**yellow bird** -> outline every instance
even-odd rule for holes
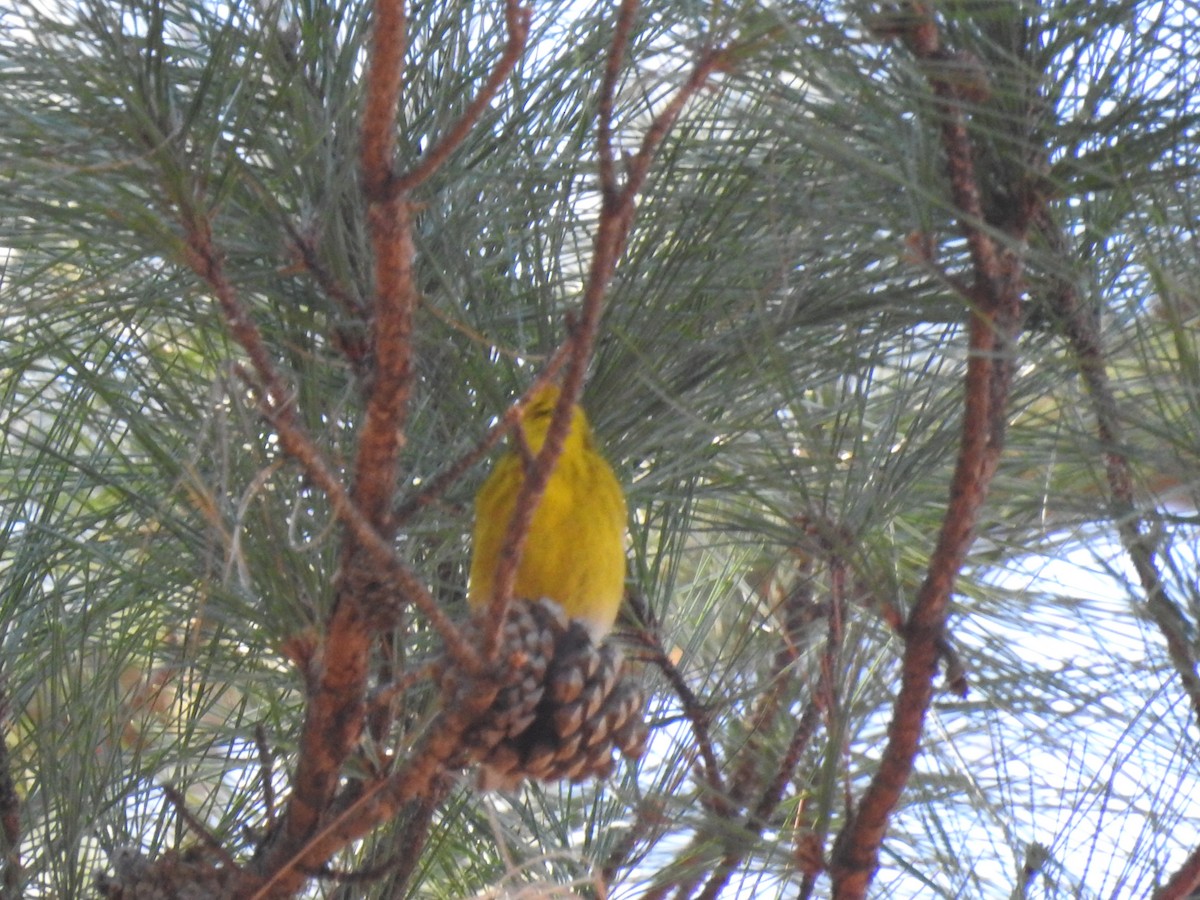
[[[583,410],[575,404],[564,446],[533,516],[515,582],[513,597],[530,600],[547,598],[559,603],[570,618],[583,621],[596,642],[611,630],[623,597],[626,566],[624,545],[627,520],[626,503],[622,489],[606,460],[597,451],[590,425]],[[473,549],[467,600],[474,611],[486,607],[493,593],[497,563],[524,477],[524,462],[514,447],[499,460],[475,498]],[[525,443],[535,456],[543,446],[560,393],[558,386],[548,385],[536,392],[522,413],[520,428]]]

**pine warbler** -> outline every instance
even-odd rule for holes
[[[548,598],[558,603],[570,618],[583,621],[596,642],[611,630],[623,597],[626,566],[624,545],[627,513],[623,491],[610,467],[596,449],[590,425],[581,407],[574,405],[565,444],[533,516],[514,585],[514,598],[533,600]],[[476,496],[472,562],[469,576],[468,601],[473,610],[485,609],[492,595],[498,559],[525,475],[521,454],[513,447],[499,461]],[[542,449],[560,393],[558,386],[548,385],[533,395],[520,420],[521,435],[534,456]]]

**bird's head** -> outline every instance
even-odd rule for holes
[[[538,454],[544,444],[560,394],[559,386],[552,384],[546,384],[531,397],[522,414],[521,425],[523,438],[531,453]],[[584,411],[576,404],[572,407],[570,424],[564,447],[564,452],[568,451],[574,446],[581,445],[590,448],[593,443],[591,428]]]

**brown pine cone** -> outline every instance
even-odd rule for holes
[[[515,788],[524,778],[577,781],[609,775],[614,765],[613,750],[632,760],[641,755],[647,730],[642,719],[643,698],[636,684],[624,675],[624,660],[615,646],[606,642],[595,645],[582,623],[567,621],[556,604],[544,599],[535,603],[514,601],[504,633],[501,654],[510,677],[484,719],[468,732],[469,758],[483,763],[480,781],[482,789]]]

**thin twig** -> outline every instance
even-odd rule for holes
[[[617,86],[623,66],[639,4],[638,0],[621,0],[613,35],[609,47],[599,96],[597,134],[599,178],[602,196],[606,204],[615,200],[619,192],[613,143],[613,127]]]
[[[4,870],[2,885],[2,894],[5,900],[16,900],[20,895],[22,877],[20,796],[17,791],[12,772],[12,764],[8,744],[11,711],[6,677],[0,671],[0,833],[3,837],[2,854]]]
[[[281,416],[294,417],[291,393],[276,368],[259,330],[244,307],[224,270],[224,260],[213,239],[211,222],[208,217],[193,209],[184,208],[180,210],[186,237],[186,256],[190,267],[210,288],[221,309],[231,335],[247,355],[264,392],[267,404]]]
[[[623,193],[625,197],[623,202],[631,209],[633,201],[639,192],[660,147],[686,105],[696,93],[708,85],[714,73],[726,69],[732,56],[731,48],[717,47],[704,51],[696,62],[684,83],[670,100],[653,118],[651,124],[644,134],[638,151],[629,162],[626,168],[626,179]]]
[[[508,36],[503,52],[481,89],[471,101],[462,115],[414,167],[397,179],[394,188],[397,192],[408,192],[423,183],[436,172],[474,129],[479,119],[513,69],[525,50],[531,19],[531,11],[521,6],[517,0],[505,0],[505,18]]]
[[[311,236],[301,232],[270,190],[265,186],[255,172],[243,163],[239,163],[238,175],[243,183],[267,206],[274,208],[277,220],[287,234],[293,252],[299,261],[299,266],[311,276],[328,298],[335,302],[343,316],[360,327],[366,323],[366,309],[333,275],[323,263]],[[346,358],[357,375],[364,376],[368,350],[364,335],[337,323],[333,335],[335,345]]]
[[[826,554],[829,577],[829,609],[826,640],[820,659],[819,677],[813,692],[813,697],[794,733],[774,778],[763,791],[754,813],[754,819],[761,829],[782,800],[783,792],[810,741],[817,722],[806,722],[810,714],[822,716],[827,724],[827,732],[832,735],[839,730],[834,724],[843,720],[840,673],[842,669],[841,658],[844,644],[846,603],[846,564],[841,548],[832,546],[826,542],[823,547]]]
[[[653,118],[644,136],[639,151],[627,165],[624,185],[616,191],[609,171],[598,225],[583,299],[580,319],[574,335],[575,351],[568,362],[563,391],[564,395],[577,396],[597,332],[604,297],[631,228],[638,196],[658,150],[686,104],[708,81],[712,74],[725,62],[725,52],[720,50],[709,50],[703,54],[684,83],[667,104]],[[600,132],[611,134],[612,127],[602,110]],[[600,151],[602,160],[606,151],[611,157],[612,149],[601,140]],[[618,31],[617,40],[627,40],[628,36]],[[616,45],[610,59],[618,56]],[[611,106],[606,113],[611,116]]]
[[[773,775],[762,787],[756,804],[750,810],[742,826],[747,838],[732,842],[695,900],[715,900],[727,885],[732,874],[750,852],[751,840],[760,837],[782,800],[785,792],[822,719],[836,714],[839,661],[843,642],[844,586],[845,564],[835,549],[828,560],[830,572],[830,601],[827,607],[827,633],[816,684]]]
[[[427,482],[422,488],[405,499],[396,509],[393,517],[399,526],[407,521],[417,512],[435,502],[472,467],[503,439],[506,434],[512,433],[522,410],[539,386],[555,378],[567,359],[567,345],[562,345],[548,360],[540,375],[530,387],[483,436],[476,445]]]
[[[657,636],[642,627],[633,633],[649,652],[649,660],[665,677],[680,701],[684,717],[690,724],[696,746],[704,763],[705,779],[712,793],[712,800],[722,814],[733,814],[710,730],[710,715],[708,709],[693,692],[682,674],[669,658]]]
[[[183,794],[171,785],[164,784],[161,788],[165,797],[172,806],[188,828],[198,837],[205,846],[209,848],[224,865],[232,869],[236,867],[236,863],[215,835],[188,809]]]
[[[535,511],[563,448],[570,421],[571,406],[574,402],[564,387],[552,417],[544,442],[537,455],[527,466],[514,503],[514,508],[497,561],[493,590],[485,616],[486,626],[481,644],[481,652],[485,662],[492,662],[499,648],[501,631],[512,596],[519,565]],[[548,373],[543,371],[526,394],[523,402],[550,380]],[[514,429],[515,439],[520,440],[520,429]]]
[[[1092,405],[1109,488],[1112,513],[1124,550],[1130,559],[1146,597],[1146,607],[1163,637],[1171,660],[1196,715],[1200,718],[1200,675],[1197,671],[1197,661],[1189,636],[1190,628],[1178,604],[1169,593],[1159,570],[1154,539],[1137,510],[1133,488],[1134,479],[1131,463],[1125,451],[1118,405],[1108,375],[1105,351],[1095,322],[1081,306],[1075,286],[1063,278],[1050,298],[1058,321],[1075,356]],[[1046,214],[1038,221],[1039,229],[1054,249],[1062,251],[1062,236]]]
[[[336,304],[344,315],[360,323],[365,322],[367,311],[361,302],[351,294],[350,290],[335,278],[333,274],[322,262],[317,249],[310,237],[300,233],[293,223],[285,219],[284,224],[292,243],[292,247],[300,258],[304,268],[313,278],[321,288]],[[363,346],[358,348],[358,353],[351,360],[355,364],[363,362],[367,349]]]
[[[275,794],[273,780],[273,768],[274,756],[268,741],[265,726],[260,722],[255,728],[255,741],[258,754],[260,780],[265,821],[268,829],[275,824]]]
[[[503,417],[489,429],[476,445],[435,476],[427,481],[396,508],[394,516],[398,524],[402,525],[418,512],[434,503],[452,486],[457,482],[511,432],[519,417],[520,407],[515,405],[508,409]]]
[[[430,663],[411,670],[400,672],[398,677],[381,685],[371,692],[368,701],[368,707],[373,709],[382,706],[387,706],[396,698],[403,695],[419,682],[430,679],[435,671],[434,663]]]
[[[369,350],[365,335],[355,333],[355,329],[365,329],[367,317],[365,308],[334,276],[322,262],[316,247],[308,236],[301,234],[289,219],[282,217],[283,224],[289,235],[293,248],[304,268],[315,281],[325,295],[334,301],[341,311],[352,323],[351,327],[335,326],[334,334],[338,348],[348,361],[355,374],[361,378],[366,375]]]
[[[740,758],[729,781],[731,798],[739,805],[743,805],[754,788],[762,758],[762,745],[756,736],[766,733],[776,721],[783,706],[783,695],[790,682],[785,676],[799,658],[801,636],[805,628],[822,615],[822,605],[816,602],[811,589],[811,567],[806,561],[800,568],[796,583],[780,603],[780,642],[770,671],[765,679],[766,687],[758,694],[749,723],[745,729],[750,738],[738,754]]]
[[[638,804],[631,822],[625,832],[612,848],[600,870],[600,878],[605,883],[613,883],[619,870],[627,865],[637,845],[655,829],[661,830],[672,823],[663,814],[667,797],[673,797],[687,775],[687,768],[679,766],[669,773],[654,797],[644,799]]]

